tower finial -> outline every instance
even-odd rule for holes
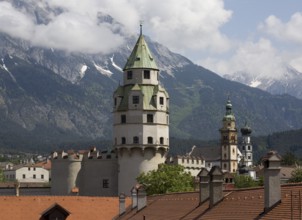
[[[140,20],[140,35],[142,35],[142,32],[143,20]]]

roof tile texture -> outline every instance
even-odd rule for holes
[[[112,219],[118,215],[119,210],[119,203],[117,197],[93,197],[71,196],[22,196],[18,197],[8,196],[0,196],[0,220],[30,220],[39,219],[42,213],[54,204],[57,203],[65,209],[70,213],[68,220],[107,220]],[[126,201],[126,205],[130,205],[130,201],[128,198]]]

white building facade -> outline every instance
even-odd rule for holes
[[[21,182],[40,183],[48,183],[50,178],[49,174],[49,170],[46,169],[41,167],[29,166],[15,166],[17,167],[12,167],[3,171],[6,181],[17,181],[23,183]]]

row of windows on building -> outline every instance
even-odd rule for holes
[[[225,169],[227,169],[227,164],[225,162],[223,165],[223,169],[227,170]],[[236,167],[236,163],[234,161],[233,163],[233,167]],[[232,172],[235,172],[235,169],[233,168]]]
[[[246,146],[242,146],[242,149],[245,150],[251,150],[251,146],[249,144],[246,149]]]
[[[33,174],[32,178],[35,179],[37,178],[37,175],[35,174]],[[26,174],[23,174],[22,177],[24,179],[26,179]],[[42,173],[41,175],[41,179],[44,179],[44,175]]]
[[[137,95],[133,95],[132,98],[132,104],[136,104],[136,105],[140,103],[140,97]],[[164,97],[159,97],[159,103],[160,105],[164,105]],[[115,98],[114,100],[114,104],[116,107],[117,103],[117,98]]]
[[[154,121],[154,115],[152,114],[147,114],[147,123],[153,123]],[[127,118],[125,114],[122,114],[121,117],[121,123],[124,124],[127,122]]]
[[[138,136],[134,136],[133,138],[133,142],[131,143],[135,144],[138,144],[139,142],[139,138]],[[149,137],[151,136],[147,137],[147,143],[149,144],[153,144],[153,137]],[[122,137],[121,140],[121,144],[126,144],[126,137]],[[160,137],[160,144],[164,144],[164,138],[162,137]]]
[[[143,73],[143,78],[146,79],[150,79],[150,70],[144,70]],[[127,71],[127,79],[129,80],[133,79],[133,72],[131,71]]]
[[[6,175],[6,179],[14,179],[15,177],[15,175],[13,174],[9,174],[11,175]],[[33,174],[32,178],[35,179],[37,178],[36,174]],[[26,179],[26,174],[23,174],[22,177],[24,179]],[[41,175],[41,179],[44,179],[44,175],[42,173]]]

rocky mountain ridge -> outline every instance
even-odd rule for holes
[[[101,53],[69,52],[52,48],[34,46],[28,41],[16,38],[4,33],[0,33],[0,147],[25,148],[38,151],[44,149],[56,148],[63,143],[80,143],[86,140],[103,139],[110,140],[112,136],[112,93],[122,81],[122,69],[135,43],[137,36],[124,35],[125,44],[112,53],[106,54]],[[160,69],[160,81],[167,90],[170,96],[170,137],[205,139],[218,139],[222,118],[225,113],[226,100],[230,97],[232,102],[239,129],[247,121],[254,130],[253,135],[263,135],[278,131],[302,128],[302,101],[291,96],[285,95],[272,95],[266,92],[227,80],[204,68],[194,64],[188,59],[145,37],[147,42]],[[11,0],[14,4],[18,4],[30,13],[35,13],[36,22],[47,22],[48,11],[29,6],[36,1]],[[115,30],[122,32],[123,28],[108,15],[99,14],[99,21],[108,24],[114,24]],[[50,13],[60,13],[61,9],[56,8]]]

